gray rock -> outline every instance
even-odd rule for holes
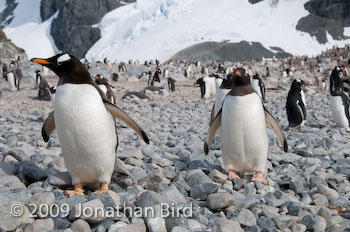
[[[92,224],[95,224],[100,222],[104,220],[104,206],[100,199],[95,199],[84,203],[73,206],[72,209],[69,214],[69,218],[70,220],[83,219]]]
[[[328,201],[327,197],[324,196],[320,194],[314,194],[312,197],[314,204],[318,206],[324,206],[328,205]]]
[[[135,158],[141,160],[142,160],[144,156],[141,149],[132,149],[130,150],[124,150],[118,153],[118,158],[122,159],[131,158]]]
[[[297,180],[292,180],[290,183],[290,188],[297,194],[303,193],[304,191],[304,187],[303,183]]]
[[[171,232],[191,232],[191,231],[184,227],[176,226],[172,228]]]
[[[226,175],[222,173],[216,169],[214,169],[210,172],[209,176],[212,180],[216,182],[224,184],[227,179],[227,175]]]
[[[14,175],[15,173],[15,169],[14,164],[6,162],[0,162],[0,176],[7,175]]]
[[[13,157],[17,160],[20,161],[28,161],[30,160],[29,155],[24,152],[24,151],[19,148],[14,148],[10,150],[5,154]]]
[[[72,223],[67,219],[69,218],[59,217],[55,217],[53,218],[54,224],[54,229],[57,230],[65,229],[70,227]]]
[[[90,232],[91,230],[90,226],[86,221],[82,219],[77,219],[79,220],[74,221],[71,226],[70,228],[74,231],[72,232]]]
[[[52,204],[54,203],[55,197],[53,193],[51,192],[41,192],[33,195],[28,203],[36,205],[37,207],[36,211],[34,213],[40,217],[41,218],[45,218],[50,212],[47,211]],[[49,206],[47,207],[42,207],[40,210],[40,206],[43,205]],[[32,212],[32,209],[31,210]]]
[[[109,227],[108,232],[115,232],[120,228],[127,226],[128,224],[124,222],[120,221],[118,221],[118,222],[110,226],[110,229]]]
[[[327,185],[326,180],[325,182],[324,178],[316,176],[312,176],[310,179],[310,187],[312,188],[316,187],[320,184]]]
[[[119,228],[115,231],[118,232],[146,232],[146,225],[143,223],[134,223],[136,224],[132,224],[122,227]]]
[[[147,173],[146,172],[143,168],[136,167],[131,170],[131,174],[134,176],[137,181],[138,182],[139,182],[143,179],[147,177]]]
[[[203,171],[199,170],[191,170],[193,171],[189,171],[187,176],[186,178],[186,182],[187,182],[189,186],[193,187],[199,184],[208,183],[212,183],[211,177],[210,179]]]
[[[294,223],[291,229],[292,229],[293,232],[305,232],[306,230],[306,226],[302,224]]]
[[[265,230],[274,228],[275,226],[276,228],[276,225],[274,221],[269,218],[265,216],[262,216],[258,218],[257,223],[261,229]]]
[[[242,232],[244,231],[239,224],[239,223],[236,222],[231,220],[224,219],[218,218],[220,219],[216,219],[213,226],[212,232],[231,232],[233,231],[238,232]]]
[[[13,231],[22,224],[28,224],[33,223],[34,219],[30,216],[30,212],[28,208],[22,203],[13,201],[1,202],[1,201],[5,199],[1,197],[0,199],[1,204],[0,205],[0,228],[4,229],[4,231]],[[20,214],[22,215],[20,216],[13,216],[10,211],[11,209],[19,215]]]
[[[153,232],[167,232],[165,224],[165,222],[164,218],[160,217],[154,217],[147,220],[146,221],[148,231]]]
[[[338,199],[340,195],[339,194],[336,190],[330,188],[322,184],[320,184],[317,186],[317,190],[318,192],[326,197],[327,197],[328,201],[332,201]]]
[[[316,232],[321,232],[326,230],[327,224],[326,220],[322,217],[318,215],[317,215],[314,217],[315,223],[313,227],[313,230]]]
[[[243,199],[237,199],[239,200],[235,201],[235,205],[239,210],[244,209],[244,208],[249,209],[255,206],[258,202],[259,201],[257,197],[255,196],[247,196],[247,197]]]
[[[28,183],[32,183],[34,182],[43,180],[47,178],[47,175],[45,171],[44,171],[39,167],[35,164],[29,161],[24,161],[22,162],[18,162],[15,164],[15,168],[17,173],[17,175],[22,181],[23,182]]]
[[[204,184],[200,184],[196,185],[192,188],[190,192],[190,196],[195,199],[206,200],[207,196],[210,194],[215,193],[217,192],[219,188],[218,185],[211,183],[202,183]]]
[[[50,183],[52,185],[59,187],[65,187],[72,186],[72,182],[70,174],[67,172],[61,172],[54,175],[50,175],[48,178],[48,183]]]
[[[93,193],[88,197],[88,201],[91,201],[95,199],[99,199],[103,204],[105,208],[109,207],[114,208],[116,207],[115,201],[113,199],[109,194],[97,194]],[[119,197],[119,201],[120,203],[120,199]]]
[[[248,227],[255,226],[257,224],[255,215],[249,210],[247,209],[242,209],[238,216],[238,219],[239,223],[243,225]]]
[[[234,196],[232,194],[226,193],[215,193],[209,195],[206,201],[209,208],[209,209],[214,210],[218,210],[226,208],[234,204],[235,200]]]
[[[174,184],[171,185],[171,186],[166,189],[166,190],[161,192],[161,196],[162,195],[166,197],[172,201],[178,204],[181,203],[186,203],[187,201],[185,197],[181,194]]]
[[[288,217],[286,216],[276,216],[278,217],[274,217],[273,219],[276,224],[277,227],[282,230],[289,228],[293,225],[294,221]]]
[[[173,203],[172,199],[164,196],[160,194],[153,191],[146,191],[137,196],[136,205],[137,206],[144,208],[145,207],[157,205],[162,203],[170,205]]]
[[[47,218],[49,219],[39,219],[35,220],[33,224],[29,225],[25,230],[25,232],[35,232],[40,231],[53,230],[54,228],[54,222],[52,218]]]
[[[326,219],[327,227],[328,228],[330,228],[334,226],[341,225],[341,224],[343,220],[343,218],[341,216],[337,215],[332,215],[334,216],[329,216],[324,219]]]

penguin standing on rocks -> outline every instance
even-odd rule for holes
[[[259,96],[262,100],[264,103],[265,101],[265,93],[266,91],[265,86],[262,80],[259,75],[260,74],[255,74],[252,79],[251,86],[252,84],[253,89],[257,92]]]
[[[40,70],[36,70],[35,73],[34,80],[37,88],[39,86],[41,79],[42,81],[41,71]]]
[[[299,79],[295,79],[292,83],[291,87],[288,93],[287,99],[286,106],[287,115],[289,123],[289,127],[295,127],[302,126],[305,124],[307,116],[306,109],[305,92],[304,94],[303,87],[310,82],[306,81],[303,81]]]
[[[6,76],[7,76],[7,79],[10,91],[15,91],[17,90],[17,86],[16,83],[17,83],[16,79],[16,75],[11,71],[9,72],[8,72]]]
[[[350,126],[350,119],[349,110],[350,102],[349,98],[345,95],[344,91],[343,82],[343,71],[340,67],[336,67],[332,70],[329,81],[330,99],[330,105],[332,112],[332,114],[337,126],[343,128],[349,128]]]
[[[38,100],[50,101],[51,100],[50,91],[50,86],[46,79],[42,78],[44,79],[41,79],[39,86],[38,95]]]
[[[55,99],[56,87],[51,87],[48,89],[50,93],[51,99],[52,104],[54,104]]]
[[[251,86],[249,75],[246,75],[244,69],[239,68],[235,70],[235,75],[233,79],[233,87],[225,98],[221,109],[212,122],[205,139],[204,148],[205,155],[209,152],[209,148],[215,135],[217,129],[221,126],[221,146],[224,165],[230,179],[240,178],[236,172],[243,172],[247,171],[256,173],[251,180],[265,184],[268,182],[262,177],[266,167],[269,144],[266,125],[270,125],[277,135],[283,147],[284,151],[288,151],[288,144],[280,127],[275,119],[266,109],[263,105],[261,99]]]
[[[62,154],[67,168],[72,178],[74,189],[65,192],[69,194],[84,195],[83,183],[91,183],[100,182],[102,187],[96,192],[100,194],[108,192],[108,188],[115,165],[116,151],[118,143],[115,124],[114,117],[121,119],[139,134],[148,145],[149,142],[148,137],[142,129],[122,110],[107,100],[105,94],[91,78],[89,72],[81,62],[74,56],[67,54],[59,54],[46,59],[35,58],[30,61],[43,65],[51,70],[60,77],[56,90],[54,109],[45,121],[42,130],[42,135],[45,141],[48,141],[51,133],[56,129],[62,150]]]

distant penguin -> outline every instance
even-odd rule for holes
[[[173,93],[175,90],[175,84],[176,80],[170,77],[167,79],[168,89],[171,90]]]
[[[35,58],[30,61],[46,66],[60,77],[56,92],[54,108],[45,121],[42,128],[42,134],[44,141],[48,141],[52,132],[56,129],[58,137],[62,150],[62,155],[67,168],[69,172],[75,189],[66,191],[67,194],[84,195],[83,183],[101,183],[101,188],[95,193],[104,194],[108,192],[108,187],[115,167],[116,153],[118,142],[116,127],[114,117],[121,119],[141,136],[146,143],[149,143],[148,137],[142,129],[121,109],[108,101],[96,83],[92,80],[88,71],[82,63],[75,57],[68,54],[59,54],[46,59]]]
[[[8,72],[7,75],[7,79],[10,91],[17,91],[16,82],[16,77],[13,72]]]
[[[15,73],[17,82],[16,84],[18,92],[20,89],[21,82],[23,78],[23,74],[21,69],[19,68],[18,67],[15,71]]]
[[[39,86],[38,95],[38,100],[49,101],[51,100],[50,92],[49,89],[50,91],[50,86],[48,82],[43,78],[40,82]]]
[[[41,79],[42,81],[41,71],[40,70],[36,70],[35,73],[34,77],[34,81],[37,88],[39,86]]]
[[[337,126],[343,128],[349,128],[350,126],[350,119],[349,110],[350,102],[348,97],[344,94],[343,80],[343,70],[339,67],[335,67],[332,71],[329,81],[330,99],[330,105],[332,112],[332,114]]]
[[[116,104],[116,99],[111,87],[113,87],[109,84],[108,80],[99,74],[97,74],[94,78],[96,83],[104,93],[109,101],[114,104]]]
[[[52,104],[54,104],[55,99],[56,87],[51,87],[48,89],[50,93],[51,99]]]
[[[201,94],[201,98],[203,98],[205,93],[205,87],[206,89],[205,84],[205,82],[203,80],[204,78],[203,77],[198,79],[197,80],[194,84],[194,85],[198,85],[200,88]]]
[[[275,132],[283,147],[284,151],[288,151],[288,144],[280,127],[277,122],[264,106],[260,98],[251,86],[249,75],[244,75],[245,71],[241,69],[236,69],[235,72],[233,87],[225,98],[221,109],[212,122],[205,138],[204,149],[205,154],[208,154],[210,145],[215,135],[217,129],[221,126],[221,146],[223,162],[225,168],[228,173],[228,178],[233,179],[240,178],[236,173],[246,171],[255,173],[251,180],[265,184],[267,183],[263,176],[266,168],[269,146],[269,142],[266,125],[270,125]]]
[[[210,118],[210,124],[221,108],[223,102],[225,97],[229,93],[233,86],[233,80],[234,74],[230,74],[226,76],[228,77],[224,79],[223,79],[222,83],[219,89],[217,90],[214,104],[212,110]],[[218,134],[220,134],[220,129],[218,129]]]
[[[204,100],[208,100],[210,97],[214,97],[216,93],[216,78],[214,77],[209,77],[207,76],[203,78],[203,80],[205,83],[205,90],[204,97],[203,95]]]
[[[251,86],[252,84],[253,89],[257,92],[259,96],[262,100],[263,101],[265,101],[265,90],[266,92],[265,86],[262,80],[259,75],[260,74],[255,74],[252,79]]]
[[[8,71],[8,65],[5,63],[3,63],[2,69],[3,75],[3,79],[7,80],[7,76],[6,75]]]
[[[307,83],[308,85],[308,81],[303,81],[299,79],[295,79],[292,83],[292,84],[287,97],[286,107],[287,115],[289,123],[289,127],[294,127],[303,126],[305,123],[307,118],[306,107],[305,94],[303,90],[303,88]]]

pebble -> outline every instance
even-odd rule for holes
[[[214,210],[218,210],[226,208],[234,204],[235,200],[234,196],[232,194],[226,193],[213,193],[208,196],[206,201],[209,208],[209,209]]]

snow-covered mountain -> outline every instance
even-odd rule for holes
[[[141,60],[156,59],[165,61],[179,51],[194,44],[211,41],[222,42],[222,41],[235,42],[245,41],[252,42],[260,42],[265,48],[278,47],[294,55],[316,55],[327,48],[335,45],[340,46],[350,42],[350,25],[348,19],[333,19],[331,12],[328,16],[323,13],[333,6],[318,3],[322,0],[264,0],[260,1],[244,0],[137,0],[136,2],[127,4],[121,1],[119,5],[108,8],[101,12],[110,11],[100,16],[100,20],[93,24],[99,17],[92,19],[89,27],[98,32],[90,46],[78,56],[84,56],[89,59],[101,60],[106,57],[112,60],[120,60],[137,59]],[[74,44],[86,38],[83,37],[76,38],[74,34],[62,36],[64,40],[55,38],[63,35],[52,33],[51,26],[56,17],[61,19],[68,8],[73,1],[69,0],[49,18],[42,22],[40,4],[42,0],[13,0],[17,5],[11,14],[7,18],[8,24],[3,23],[5,33],[16,45],[25,49],[29,57],[47,57],[61,50],[72,53],[76,52],[60,42],[56,47],[57,41],[63,41]],[[0,10],[6,10],[6,0],[0,0]],[[328,23],[331,21],[340,22],[335,26]],[[342,4],[349,5],[349,1],[344,0]],[[81,17],[77,23],[84,23]],[[304,9],[307,2],[308,10]],[[99,0],[101,4],[107,1]],[[349,17],[349,14],[341,17]],[[87,32],[86,37],[91,36]],[[321,22],[317,17],[322,18]],[[332,30],[337,27],[337,31]],[[87,9],[86,14],[90,13]]]

